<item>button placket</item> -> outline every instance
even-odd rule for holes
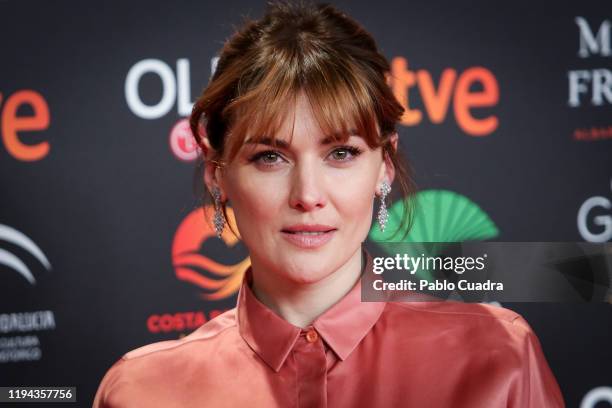
[[[313,326],[309,326],[302,331],[300,338],[295,347],[293,353],[298,375],[298,408],[306,407],[308,408],[312,407],[323,408],[327,407],[327,359],[323,342],[321,337]]]

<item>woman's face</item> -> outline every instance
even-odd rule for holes
[[[287,114],[276,138],[276,146],[269,143],[249,143],[248,137],[235,159],[217,174],[218,184],[233,209],[240,234],[249,251],[252,263],[265,270],[261,273],[272,273],[295,283],[313,283],[325,278],[341,267],[357,254],[370,229],[375,191],[379,193],[382,180],[392,181],[393,173],[388,171],[379,148],[371,150],[363,138],[352,135],[345,143],[329,141],[318,126],[305,94],[301,93],[296,99],[294,128],[292,139],[293,114]]]

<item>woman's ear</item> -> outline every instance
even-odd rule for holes
[[[393,132],[390,136],[389,138],[390,140],[390,144],[392,145],[394,152],[397,152],[398,140],[398,136],[397,132]]]
[[[204,181],[208,190],[212,192],[217,185],[215,172],[217,167],[215,163],[213,163],[209,160],[205,159],[204,176]]]
[[[395,176],[395,167],[388,153],[386,151],[384,154],[384,158],[378,180],[377,181],[377,189],[376,187],[377,194],[380,194],[380,187],[384,179],[390,185],[392,184]],[[397,152],[398,138],[397,132],[393,132],[389,137],[389,142],[394,152]]]
[[[216,157],[217,153],[211,146],[207,137],[203,137],[202,140],[205,148],[202,152],[204,159],[204,181],[208,190],[212,193],[216,187],[221,189],[221,200],[225,202],[225,197],[224,192],[221,186],[221,170],[218,163],[213,159]]]

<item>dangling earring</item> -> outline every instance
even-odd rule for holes
[[[219,187],[214,187],[213,192],[215,212],[214,219],[214,225],[217,237],[220,238],[224,229],[225,222],[225,218],[222,210],[221,199],[221,193]]]
[[[385,228],[388,218],[388,212],[386,206],[385,200],[387,195],[391,192],[391,187],[385,179],[381,185],[380,205],[377,217],[379,225],[381,232],[384,232]]]

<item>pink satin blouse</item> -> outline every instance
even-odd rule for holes
[[[196,407],[466,407],[473,408],[522,407],[546,408],[565,407],[562,394],[544,356],[538,339],[526,321],[518,314],[508,309],[484,304],[451,302],[361,302],[360,281],[338,302],[305,329],[290,324],[260,302],[249,287],[253,277],[249,268],[240,289],[237,306],[203,325],[193,333],[181,339],[154,343],[127,353],[108,370],[99,387],[93,404],[94,408],[144,407],[149,408]],[[372,258],[367,254],[366,268],[372,268]]]

